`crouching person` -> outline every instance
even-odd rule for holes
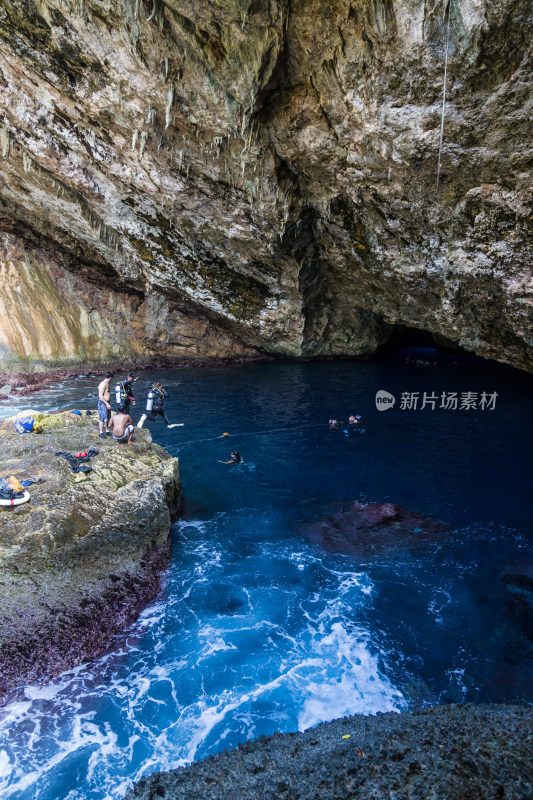
[[[127,440],[128,445],[131,443],[134,430],[134,424],[130,415],[120,411],[110,419],[108,426],[111,430],[116,445]]]

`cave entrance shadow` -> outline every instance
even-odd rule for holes
[[[466,350],[448,338],[439,334],[433,334],[426,330],[413,327],[399,326],[383,350],[388,351],[406,348],[421,348],[434,350],[440,353],[462,355],[472,357],[474,354]]]

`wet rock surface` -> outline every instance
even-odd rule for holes
[[[116,446],[111,438],[99,439],[97,420],[67,412],[55,415],[34,415],[42,433],[15,434],[12,419],[0,424],[0,447],[2,454],[2,475],[13,474],[20,480],[41,478],[45,481],[29,487],[31,502],[12,508],[0,508],[0,700],[12,697],[24,683],[45,681],[57,673],[102,653],[111,643],[113,636],[134,620],[138,614],[160,591],[162,576],[170,558],[169,534],[172,514],[179,505],[178,461],[152,442],[149,430],[136,430],[133,445]],[[96,448],[100,452],[88,462],[93,470],[87,474],[71,472],[68,461],[55,454],[61,451],[75,453]]]
[[[275,0],[271,2],[186,0],[22,0],[1,6],[0,195],[0,359],[18,369],[29,359],[58,362],[154,357],[242,357],[259,350],[289,356],[368,356],[407,327],[416,327],[473,352],[531,370],[531,148],[528,107],[531,90],[531,12],[527,0],[455,0],[450,4],[412,0]],[[448,53],[447,95],[439,190],[436,194],[445,49]]]
[[[312,800],[345,800],[349,798],[371,800],[393,797],[399,800],[476,800],[525,800],[533,795],[533,763],[531,759],[533,711],[530,707],[500,706],[449,705],[412,713],[386,713],[371,717],[355,716],[320,725],[303,733],[264,737],[183,768],[142,779],[127,796],[127,800],[182,800],[192,800],[208,797],[212,800]]]
[[[448,534],[449,528],[444,522],[424,516],[391,503],[374,503],[366,504],[355,502],[349,509],[337,511],[328,517],[314,523],[300,527],[299,532],[314,544],[331,552],[367,557],[383,553],[392,554],[400,552],[416,552],[445,540]]]
[[[533,561],[529,559],[522,559],[507,563],[499,577],[506,591],[498,625],[493,638],[501,645],[501,656],[494,668],[495,675],[494,680],[513,686],[522,684],[526,686],[531,684],[531,678],[533,667]]]

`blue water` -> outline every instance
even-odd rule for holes
[[[154,771],[176,767],[263,734],[301,729],[350,713],[373,713],[454,701],[532,701],[532,643],[498,576],[508,561],[533,557],[533,497],[529,484],[532,429],[530,406],[533,380],[516,371],[474,359],[407,350],[373,362],[275,363],[158,372],[171,396],[166,405],[169,418],[186,424],[169,432],[160,421],[150,424],[154,439],[179,456],[186,513],[172,528],[173,556],[163,595],[117,640],[108,656],[69,671],[45,687],[26,687],[24,697],[0,712],[0,793],[3,798],[51,800],[98,800],[121,797],[132,782]],[[447,521],[453,528],[448,541],[423,553],[365,559],[322,552],[300,535],[301,526],[355,499],[369,502],[387,500]],[[95,378],[78,378],[15,403],[0,401],[0,417],[31,406],[49,410],[94,404]],[[495,410],[401,410],[398,403],[403,392],[498,392]],[[330,416],[346,421],[350,413],[362,414],[364,432],[327,428]],[[373,398],[381,388],[397,396],[395,408],[379,413]],[[435,367],[405,365],[405,355],[439,361]],[[237,448],[245,460],[238,468],[221,464]],[[142,394],[155,373],[141,373],[136,394]]]

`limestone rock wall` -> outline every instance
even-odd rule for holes
[[[478,353],[530,370],[533,366],[531,247],[531,6],[524,0],[377,0],[376,0],[0,0],[0,230],[13,238],[10,247],[27,249],[71,307],[56,335],[36,344],[42,359],[76,357],[90,351],[98,358],[111,347],[169,353],[189,347],[197,356],[245,354],[248,348],[289,356],[369,355],[407,326],[424,329]],[[440,190],[435,194],[448,9],[450,21],[448,77]],[[32,330],[24,328],[17,345],[7,322],[1,332],[4,351],[36,356]],[[92,294],[106,302],[86,320],[87,298]],[[3,245],[2,289],[10,259]],[[33,314],[45,320],[43,304]]]
[[[234,358],[255,355],[254,351],[238,343],[225,331],[198,313],[193,316],[180,303],[155,292],[141,293],[126,289],[116,291],[113,281],[85,265],[80,265],[76,272],[67,271],[60,261],[41,250],[35,250],[8,233],[0,242],[0,365],[7,369],[45,369],[51,366],[113,364],[123,362],[140,363],[156,359]]]

